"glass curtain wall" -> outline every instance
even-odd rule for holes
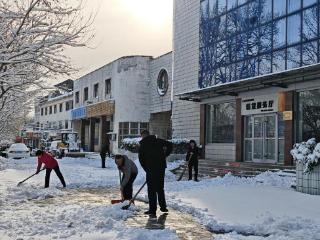
[[[257,76],[296,68],[307,65],[318,63],[319,59],[318,49],[319,41],[319,2],[316,0],[201,0],[201,6],[200,29],[200,54],[199,87],[202,88]]]

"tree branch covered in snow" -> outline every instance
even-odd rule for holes
[[[0,133],[2,129],[10,130],[6,127],[12,123],[11,120],[21,117],[22,109],[25,115],[32,98],[36,96],[39,91],[47,88],[45,81],[49,79],[55,79],[62,76],[68,76],[76,70],[71,64],[69,58],[64,55],[64,51],[66,47],[85,47],[93,35],[90,30],[93,19],[93,16],[86,18],[82,15],[82,9],[83,5],[82,1],[76,1],[76,5],[72,5],[70,1],[56,0],[21,0],[17,1],[7,0],[0,0]]]

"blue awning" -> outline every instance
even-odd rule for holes
[[[73,109],[71,113],[72,117],[72,121],[73,120],[79,119],[86,118],[87,114],[87,112],[86,107],[80,107],[82,108]]]

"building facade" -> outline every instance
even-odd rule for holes
[[[211,0],[195,1],[175,0],[174,8],[174,88],[173,117],[173,135],[194,138],[204,146],[205,157],[214,160],[266,163],[293,165],[290,150],[295,142],[304,141],[314,137],[320,140],[320,86],[319,75],[320,71],[319,60],[319,2],[315,0]]]
[[[151,128],[152,133],[167,138],[171,132],[171,68],[171,53],[165,55],[155,59],[149,56],[133,56],[123,57],[108,64],[76,80],[74,84],[74,104],[75,108],[72,112],[72,118],[75,129],[80,135],[82,148],[87,151],[100,151],[101,147],[109,140],[112,152],[117,152],[123,138],[128,138],[138,137],[141,131]]]
[[[35,103],[35,117],[34,121],[37,130],[41,132],[42,138],[47,140],[58,137],[59,138],[62,132],[73,132],[73,128],[71,116],[71,112],[73,108],[73,80],[67,80],[55,86],[56,90],[52,91],[51,93],[44,97],[38,98]]]

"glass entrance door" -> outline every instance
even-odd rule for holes
[[[264,115],[250,116],[246,117],[245,122],[245,145],[244,143],[245,151],[245,160],[247,161],[260,162],[273,163],[277,162],[277,117],[276,113],[271,115]]]

